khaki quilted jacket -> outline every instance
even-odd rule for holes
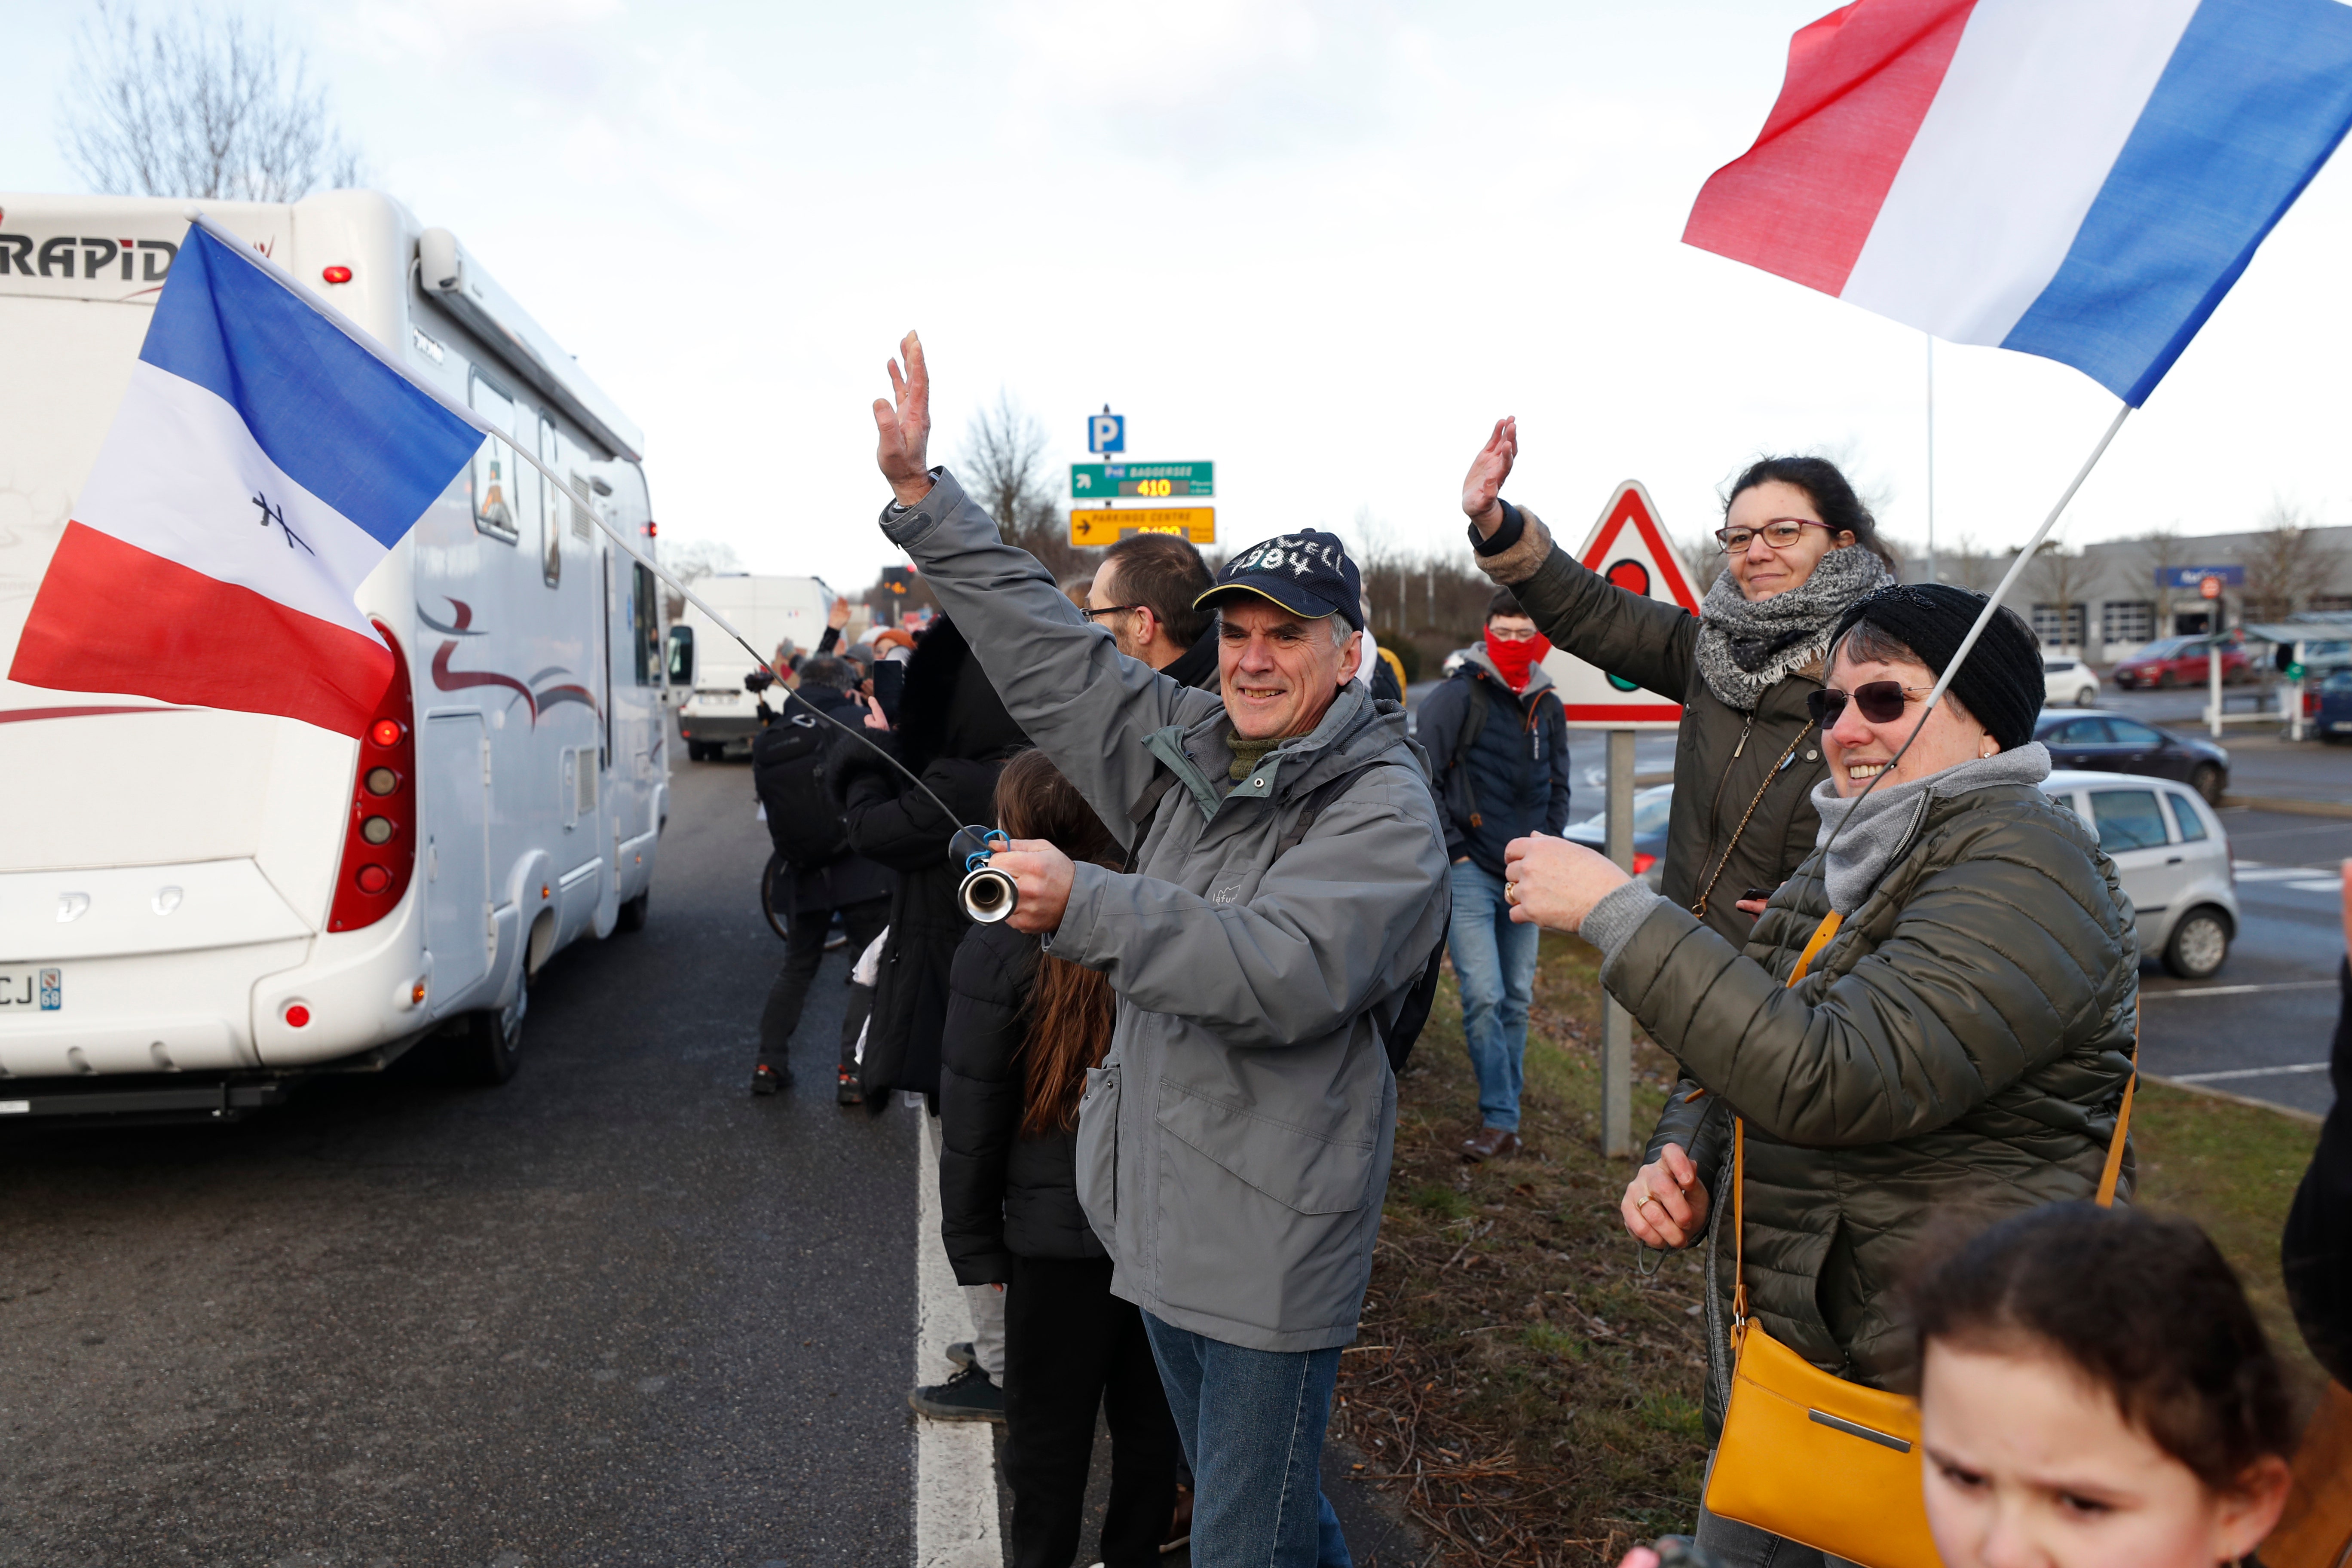
[[[1709,1431],[1729,1384],[1728,1320],[1735,1241],[1727,1182],[1732,1110],[1747,1119],[1746,1277],[1751,1310],[1769,1332],[1822,1369],[1876,1387],[1892,1386],[1909,1372],[1910,1339],[1895,1314],[1892,1287],[1930,1217],[1946,1211],[2009,1212],[2095,1194],[2130,1069],[2137,1007],[2139,958],[2131,906],[2093,833],[2070,811],[2031,785],[2001,784],[1929,800],[1912,838],[1793,989],[1784,983],[1830,906],[1816,854],[1777,893],[1742,951],[1669,901],[1657,905],[1603,972],[1603,983],[1706,1093],[1668,1103],[1648,1157],[1671,1141],[1687,1147],[1711,1187]]]

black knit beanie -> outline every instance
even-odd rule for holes
[[[2004,606],[1991,619],[1948,689],[2006,751],[2029,743],[2045,696],[2043,662],[2039,642],[2020,616]],[[1989,599],[1983,595],[1940,584],[1895,585],[1866,595],[1850,606],[1834,629],[1832,650],[1854,626],[1865,622],[1906,647],[1935,674],[1941,676]]]

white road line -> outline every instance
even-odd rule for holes
[[[2168,988],[2158,990],[2144,989],[2140,994],[2143,1001],[2167,997],[2213,996],[2324,988],[2335,989],[2338,983],[2334,980],[2296,982],[2199,987]]]
[[[915,1568],[1002,1568],[992,1425],[983,1422],[937,1422],[917,1416]],[[944,1357],[948,1344],[973,1337],[971,1314],[943,1248],[939,1186],[939,1134],[936,1121],[922,1110],[902,1111],[920,1123],[919,1230],[916,1238],[919,1311],[913,1372],[916,1384],[942,1382],[951,1369]]]
[[[2329,879],[2289,881],[2282,884],[2291,890],[2326,894],[2339,893],[2342,886],[2340,877]]]
[[[2204,1083],[2261,1077],[2327,1071],[2330,1065],[2327,1061],[2273,1067],[2202,1073],[2168,1075],[2169,1081],[2187,1084]]]

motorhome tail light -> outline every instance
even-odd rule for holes
[[[346,266],[335,265],[325,268],[322,272],[322,279],[329,284],[343,284],[351,281],[353,275],[352,268]]]
[[[1633,855],[1632,868],[1633,875],[1638,876],[1645,874],[1656,864],[1657,857],[1648,853],[1638,852]]]
[[[311,1018],[310,1009],[299,1002],[289,1004],[284,1009],[282,1016],[285,1022],[289,1027],[299,1029],[307,1026]]]
[[[364,928],[389,914],[404,894],[414,873],[416,847],[416,800],[413,699],[405,656],[389,628],[380,619],[373,624],[394,652],[394,674],[361,740],[346,817],[346,832],[328,926],[334,932]]]

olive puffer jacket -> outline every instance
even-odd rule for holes
[[[1079,1260],[1107,1256],[1077,1201],[1074,1129],[1038,1138],[1024,1137],[1018,1128],[1025,1108],[1025,1017],[1040,960],[1039,939],[997,923],[971,926],[955,952],[942,1045],[940,1172],[943,1243],[961,1285],[1007,1282],[1012,1256]]]
[[[1770,1334],[1821,1368],[1873,1386],[1888,1387],[1909,1371],[1909,1336],[1895,1320],[1891,1287],[1932,1214],[1960,1209],[1999,1214],[2095,1194],[2135,1047],[2139,960],[2133,910],[2092,831],[2032,785],[2002,784],[1928,798],[1911,838],[1793,989],[1783,985],[1831,905],[1815,856],[1771,900],[1743,952],[1669,900],[1657,903],[1604,967],[1603,984],[1708,1093],[1670,1100],[1647,1158],[1673,1141],[1688,1148],[1711,1195],[1708,1432],[1717,1430],[1729,1378],[1728,1321],[1735,1246],[1727,1182],[1733,1109],[1747,1118],[1745,1270],[1751,1312]]]
[[[1686,610],[1620,589],[1560,549],[1535,513],[1517,507],[1524,531],[1505,550],[1477,557],[1482,569],[1514,594],[1545,636],[1562,650],[1683,706],[1675,752],[1675,787],[1659,889],[1667,900],[1688,910],[1706,892],[1706,922],[1734,945],[1747,941],[1753,921],[1734,905],[1749,887],[1777,888],[1812,850],[1819,819],[1809,793],[1829,770],[1805,699],[1822,685],[1817,674],[1792,673],[1766,690],[1752,714],[1732,708],[1715,696],[1697,672],[1696,650],[1701,621]]]

